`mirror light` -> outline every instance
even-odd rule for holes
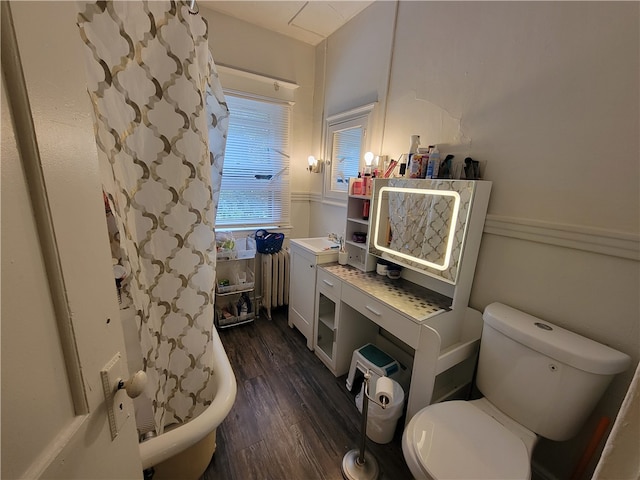
[[[460,195],[454,191],[390,187],[385,186],[381,188],[378,194],[381,199],[386,192],[396,192],[404,194],[412,193],[421,195],[444,196],[453,197],[454,203],[451,213],[449,229],[447,237],[446,251],[441,263],[436,263],[397,251],[379,243],[381,218],[381,207],[384,202],[378,201],[375,214],[376,220],[374,234],[374,246],[379,250],[416,263],[441,271],[446,270],[450,264],[457,222],[458,214],[460,207]]]

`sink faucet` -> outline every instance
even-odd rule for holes
[[[340,245],[340,251],[344,251],[345,248],[344,239],[343,235],[339,235],[335,233],[329,233],[328,236],[328,240],[338,244]]]

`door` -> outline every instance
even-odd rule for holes
[[[142,478],[132,402],[122,391],[115,395],[119,432],[112,440],[100,372],[119,352],[123,357],[116,366],[127,364],[111,263],[93,133],[73,2],[10,3],[2,1],[2,165],[1,216],[2,273],[1,334],[2,396],[1,478]],[[21,79],[7,59],[17,50],[10,37],[12,13],[33,116],[21,101]],[[27,152],[21,140],[30,138],[34,131],[40,156]],[[42,176],[46,184],[46,190],[38,183]]]

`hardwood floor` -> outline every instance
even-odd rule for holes
[[[201,480],[242,480],[265,479],[273,480],[342,479],[341,464],[344,454],[359,445],[361,416],[354,403],[354,395],[345,388],[345,376],[336,378],[306,346],[304,337],[296,330],[287,326],[286,308],[273,312],[273,321],[262,317],[250,324],[218,331],[236,376],[238,388],[237,399],[229,415],[217,430],[217,450]],[[367,449],[377,457],[383,479],[410,479],[411,475],[404,461],[401,448],[401,437],[404,420],[404,416],[399,420],[393,441],[385,446],[367,440]]]

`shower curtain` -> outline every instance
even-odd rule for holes
[[[217,334],[213,325],[216,256],[214,227],[221,179],[228,120],[228,112],[208,45],[208,25],[201,16],[191,12],[186,2],[163,1],[77,2],[79,31],[83,42],[89,95],[93,106],[95,133],[103,185],[116,219],[123,253],[130,267],[130,291],[137,316],[145,367],[149,380],[146,392],[153,402],[157,432],[161,434],[165,426],[186,421],[200,413],[213,398],[211,337]]]

